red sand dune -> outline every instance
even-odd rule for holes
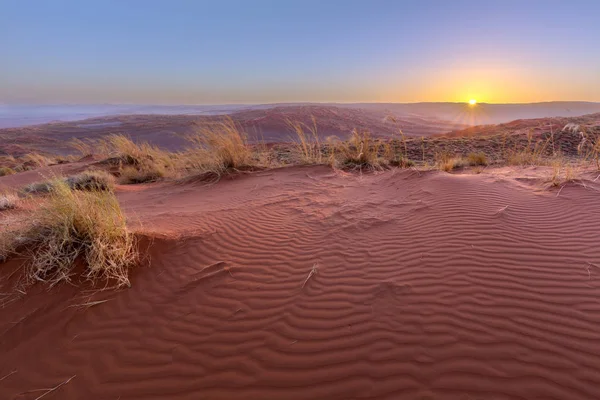
[[[66,284],[49,290],[38,284],[25,296],[10,297],[0,309],[0,399],[33,399],[71,378],[44,398],[50,399],[595,399],[600,391],[600,207],[598,182],[567,186],[560,192],[539,189],[535,180],[516,180],[509,174],[454,175],[438,172],[395,171],[361,176],[336,173],[325,167],[293,167],[225,179],[214,185],[168,183],[120,187],[117,193],[133,225],[156,237],[149,251],[150,265],[134,270],[131,289],[93,293]],[[2,293],[12,291],[17,261],[2,266]],[[80,304],[107,300],[91,307]]]

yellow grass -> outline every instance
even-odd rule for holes
[[[568,182],[571,182],[577,179],[578,174],[573,165],[572,165],[564,158],[560,156],[557,156],[549,163],[552,168],[551,176],[549,180],[552,186],[558,187]]]
[[[440,170],[444,171],[449,172],[455,169],[463,167],[467,165],[468,161],[461,157],[453,155],[447,152],[438,152],[435,157],[436,159],[436,167]]]
[[[343,169],[354,170],[375,170],[382,169],[384,165],[378,155],[380,143],[374,140],[369,131],[359,131],[355,129],[348,140],[344,142],[340,141],[332,143],[332,153],[336,164]]]
[[[11,175],[16,173],[12,168],[6,167],[0,167],[0,177],[3,176]]]
[[[3,193],[0,192],[0,211],[2,211],[16,208],[17,205],[19,201],[19,197],[14,193],[7,192]]]
[[[469,165],[474,166],[484,166],[488,165],[488,160],[486,154],[482,152],[478,152],[476,153],[472,152],[467,155],[467,160]]]
[[[106,190],[74,191],[62,179],[52,182],[50,194],[37,211],[33,211],[30,217],[16,224],[13,228],[0,232],[0,259],[15,253],[28,255],[30,260],[26,268],[28,280],[47,282],[53,285],[60,282],[71,280],[76,260],[81,260],[86,267],[82,277],[94,282],[102,279],[117,286],[129,286],[128,269],[137,263],[138,257],[135,238],[128,230],[125,223],[125,217],[113,192]]]
[[[296,134],[296,140],[294,141],[296,145],[296,149],[300,154],[302,161],[307,164],[319,164],[323,163],[323,157],[317,129],[316,119],[312,116],[312,126],[300,122],[288,120],[286,122],[291,130]]]
[[[32,183],[26,186],[23,190],[25,193],[32,194],[42,194],[51,192],[54,184],[57,182],[63,182],[70,188],[76,190],[114,190],[115,179],[112,175],[105,171],[99,170],[88,170],[79,174],[64,178],[55,176],[51,179]]]
[[[545,158],[545,154],[551,139],[551,137],[545,141],[539,141],[533,142],[533,133],[530,131],[527,136],[528,140],[526,147],[522,148],[505,149],[505,155],[507,164],[510,165],[526,166],[533,165],[547,165],[547,161]]]
[[[187,138],[197,147],[189,154],[197,156],[196,165],[204,169],[211,170],[213,169],[220,172],[248,167],[251,160],[251,151],[248,145],[247,136],[229,116],[221,121],[199,125],[194,133]]]

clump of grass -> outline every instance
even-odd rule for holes
[[[247,136],[229,116],[221,121],[199,125],[194,133],[188,136],[188,140],[197,146],[195,154],[201,158],[196,162],[202,169],[211,170],[218,172],[224,172],[229,170],[242,169],[250,166],[251,155],[251,151],[248,145]]]
[[[66,184],[73,190],[83,190],[92,191],[96,190],[103,191],[107,190],[111,191],[114,189],[116,178],[111,174],[102,170],[88,170],[79,174],[68,177],[65,180]]]
[[[552,186],[557,187],[569,182],[576,180],[576,173],[572,165],[563,157],[557,156],[551,161],[550,165],[552,168],[552,172],[549,181]]]
[[[333,149],[334,159],[342,169],[353,170],[379,170],[384,167],[378,155],[379,145],[373,138],[369,131],[359,131],[354,129],[348,141],[335,143]]]
[[[393,139],[383,143],[383,157],[389,166],[403,168],[408,168],[414,165],[414,162],[410,160],[406,157],[407,152],[397,151],[394,145]]]
[[[97,148],[92,141],[84,141],[78,138],[74,138],[68,143],[72,148],[79,152],[82,157],[90,156],[94,154]]]
[[[439,152],[435,154],[436,163],[436,167],[440,170],[444,171],[449,172],[456,169],[464,167],[469,163],[462,157],[453,155],[448,152]]]
[[[55,177],[49,180],[31,183],[23,189],[25,193],[32,194],[45,194],[51,192],[56,182],[63,182],[70,188],[74,190],[113,190],[115,183],[115,177],[106,171],[98,170],[89,170],[79,174],[63,178]]]
[[[488,160],[486,154],[482,152],[472,152],[467,155],[467,160],[469,165],[474,166],[484,166],[488,165]]]
[[[527,145],[523,148],[514,147],[513,149],[505,150],[507,164],[512,165],[526,166],[535,165],[542,165],[546,164],[544,157],[551,137],[545,141],[536,141],[534,144],[533,137],[533,133],[529,130],[527,137]]]
[[[153,182],[157,181],[165,176],[165,170],[158,164],[150,164],[136,167],[134,166],[126,166],[120,170],[120,176],[119,181],[123,184],[135,184]]]
[[[102,148],[106,148],[110,158],[105,162],[118,166],[121,178],[121,183],[138,183],[154,181],[166,176],[175,174],[176,165],[175,160],[175,155],[162,150],[145,142],[139,144],[134,142],[129,138],[125,136],[116,134],[108,136],[103,142]]]
[[[0,193],[0,211],[2,211],[16,208],[17,204],[18,204],[19,198],[16,194],[10,193]]]
[[[319,164],[323,163],[323,157],[317,129],[316,119],[312,116],[312,126],[310,126],[300,122],[288,120],[286,122],[291,130],[295,133],[297,138],[296,145],[296,150],[300,153],[302,161],[307,164]]]
[[[23,189],[24,192],[28,194],[45,194],[50,192],[52,188],[52,181],[48,180],[49,181],[44,181],[34,182],[25,186]]]
[[[47,166],[51,164],[51,159],[45,156],[41,155],[37,153],[28,153],[22,157],[22,162],[25,167],[32,167],[34,168]]]
[[[3,176],[11,175],[17,173],[12,168],[6,167],[0,167],[0,177]]]
[[[45,203],[25,222],[12,229],[0,233],[0,257],[5,258],[12,253],[24,253],[31,257],[26,269],[26,275],[30,281],[48,282],[52,285],[65,281],[71,281],[76,260],[82,260],[85,265],[84,278],[94,282],[102,280],[113,283],[118,287],[129,286],[128,269],[137,263],[138,257],[135,238],[128,230],[125,223],[125,217],[113,192],[105,190],[75,191],[70,188],[65,181],[56,179],[51,185],[50,195]]]

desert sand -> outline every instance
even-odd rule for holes
[[[600,391],[600,249],[598,242],[600,227],[599,180],[592,174],[585,175],[582,184],[567,184],[559,190],[542,186],[539,168],[490,168],[480,174],[395,169],[371,174],[349,174],[322,166],[296,166],[233,176],[214,184],[167,182],[117,187],[116,192],[132,226],[143,234],[142,243],[148,250],[145,264],[132,271],[131,288],[117,291],[62,284],[51,289],[37,284],[24,295],[13,291],[21,260],[11,260],[0,268],[2,303],[0,310],[0,399],[15,399],[67,399],[594,399]],[[4,187],[25,183],[35,171],[0,178]],[[70,174],[84,165],[52,166],[69,169]],[[4,222],[19,210],[0,213]]]

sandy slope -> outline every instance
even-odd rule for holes
[[[539,190],[533,180],[516,180],[508,174],[452,175],[438,172],[392,171],[370,176],[342,175],[323,167],[295,167],[228,179],[211,186],[163,184],[121,187],[118,194],[133,224],[158,237],[149,251],[151,265],[134,271],[131,289],[93,294],[67,285],[48,291],[40,285],[0,309],[0,398],[34,399],[43,392],[23,392],[55,386],[76,376],[44,399],[588,399],[595,399],[600,391],[600,214],[599,185],[567,186],[559,193]],[[4,283],[0,292],[6,292],[16,276],[6,277],[17,265],[13,261],[2,268]],[[109,300],[89,308],[75,305],[96,300]],[[314,265],[318,272],[306,280]]]

